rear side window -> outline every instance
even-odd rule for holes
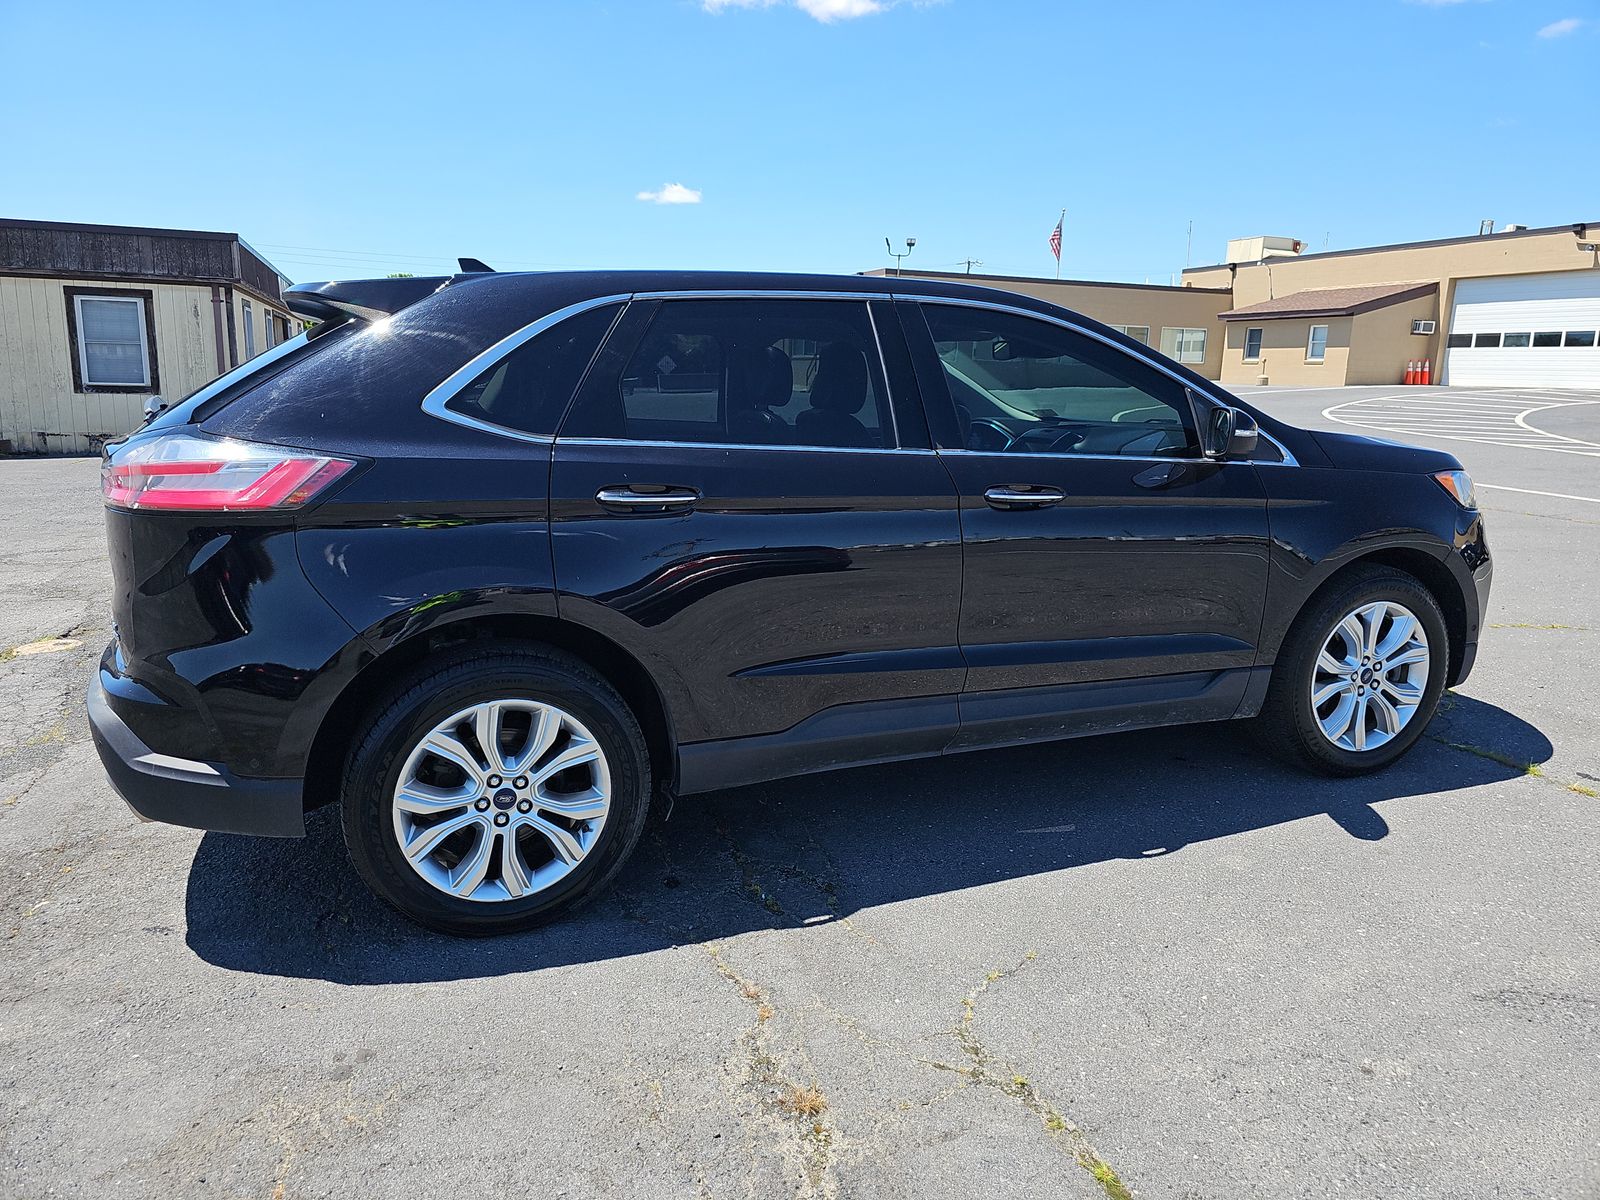
[[[563,436],[692,443],[766,444],[869,448],[891,445],[887,399],[872,324],[864,301],[716,299],[663,301],[617,377],[587,387],[562,432]]]
[[[573,316],[540,333],[490,367],[448,401],[445,407],[462,415],[521,432],[547,436],[552,435],[601,342],[622,306],[612,303]]]

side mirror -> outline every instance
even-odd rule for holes
[[[1253,417],[1243,410],[1227,406],[1216,406],[1207,411],[1202,431],[1202,450],[1206,457],[1217,459],[1234,459],[1247,458],[1255,451],[1258,440],[1258,426]]]
[[[167,403],[160,395],[150,395],[144,402],[142,407],[143,423],[148,424],[169,407]]]

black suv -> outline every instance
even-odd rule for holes
[[[570,908],[615,877],[640,835],[652,800],[834,768],[1176,723],[1255,717],[1269,744],[1328,774],[1375,771],[1404,754],[1474,658],[1492,569],[1470,481],[1447,453],[1289,427],[1100,323],[1020,294],[903,278],[684,273],[471,274],[442,278],[338,282],[293,288],[290,303],[319,324],[173,406],[106,452],[104,470],[116,627],[87,699],[95,740],[114,785],[143,816],[212,830],[299,837],[307,809],[337,802],[353,862],[376,893],[422,924],[462,934],[518,929]]]

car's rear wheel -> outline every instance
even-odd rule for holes
[[[455,934],[486,935],[528,928],[575,908],[614,878],[637,842],[648,814],[649,759],[637,721],[613,688],[579,662],[553,651],[496,645],[464,650],[420,669],[398,686],[366,722],[347,761],[342,796],[343,830],[355,867],[373,891],[408,917],[431,928]]]
[[[1449,655],[1448,631],[1436,599],[1417,579],[1396,569],[1371,567],[1355,569],[1320,596],[1299,617],[1280,650],[1258,727],[1267,747],[1315,770],[1332,775],[1362,775],[1391,764],[1415,743],[1434,714],[1443,691]]]

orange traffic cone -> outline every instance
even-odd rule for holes
[[[1419,380],[1422,385],[1427,386],[1431,385],[1431,359],[1424,359]]]
[[[1417,370],[1416,360],[1408,360],[1404,381],[1404,385],[1412,385],[1416,382]]]

